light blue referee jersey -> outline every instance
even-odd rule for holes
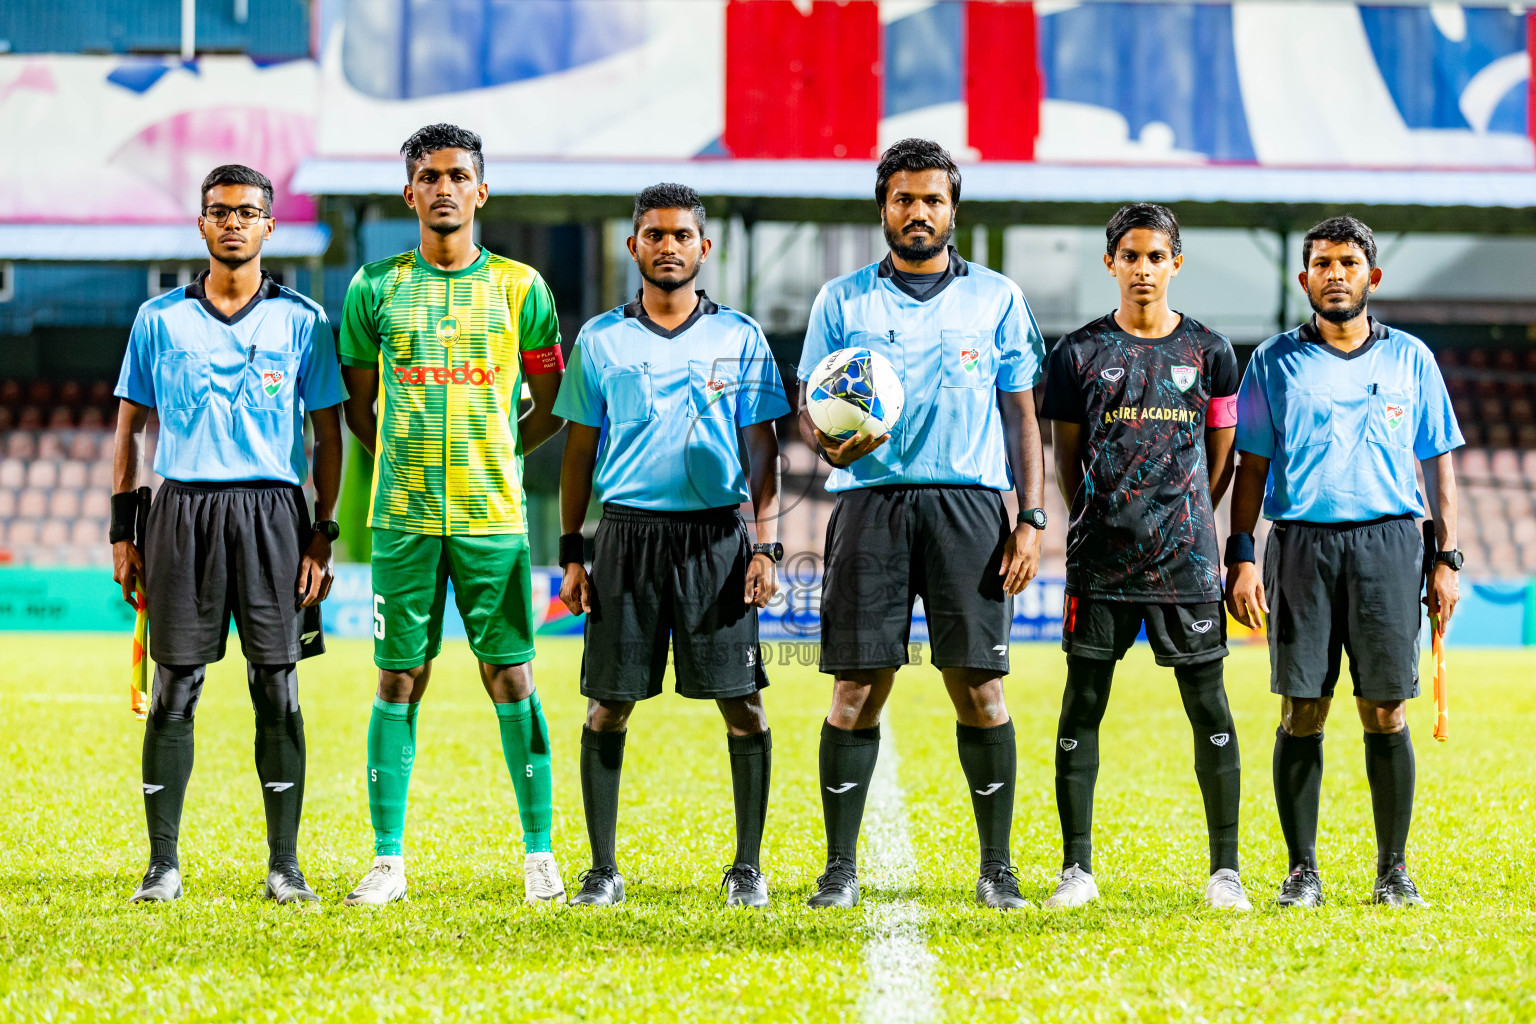
[[[826,486],[833,492],[880,485],[975,485],[1004,491],[1012,487],[996,391],[1027,391],[1039,381],[1045,356],[1044,340],[1020,289],[1002,274],[966,263],[951,246],[946,276],[921,300],[903,288],[890,257],[825,284],[814,303],[797,374],[803,382],[826,355],[846,347],[866,347],[891,361],[905,388],[905,408],[887,443],[845,469],[832,469]]]
[[[224,316],[205,296],[206,271],[191,284],[146,301],[137,313],[114,394],[158,411],[160,426],[154,470],[164,478],[188,482],[281,481],[301,486],[309,474],[304,452],[303,417],[307,411],[335,406],[347,398],[330,325],[321,307],[297,292],[276,284],[266,273],[253,300],[231,317]]]
[[[736,429],[784,416],[791,410],[772,354],[759,326],[745,314],[714,303],[700,290],[695,311],[677,329],[664,329],[647,316],[639,299],[589,320],[578,335],[555,404],[554,415],[601,430],[593,487],[598,500],[652,511],[684,511],[733,506],[750,499]]]
[[[1352,353],[1344,353],[1326,344],[1311,323],[1260,344],[1247,367],[1238,395],[1236,448],[1271,460],[1262,514],[1269,519],[1331,523],[1368,521],[1391,515],[1426,514],[1415,476],[1415,461],[1432,458],[1464,444],[1444,382],[1430,350],[1416,337],[1371,320],[1371,337]]]

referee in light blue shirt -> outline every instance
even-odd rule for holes
[[[981,862],[977,900],[992,908],[1026,907],[1008,859],[1016,761],[1014,731],[1003,697],[1014,596],[1034,577],[1038,565],[1044,479],[1032,390],[1041,375],[1045,344],[1020,290],[1003,275],[966,263],[950,245],[962,179],[951,156],[935,142],[909,138],[891,146],[878,165],[874,192],[890,253],[886,259],[825,284],[815,301],[800,363],[802,436],[834,467],[827,487],[838,495],[826,542],[821,619],[821,670],[835,677],[832,707],[821,731],[820,779],[828,845],[827,867],[810,902],[815,907],[853,907],[858,901],[856,847],[864,803],[879,748],[879,718],[899,666],[906,664],[913,601],[923,598],[932,654],[956,711],[958,749],[977,819]],[[838,443],[816,430],[805,411],[805,382],[827,354],[849,347],[867,348],[888,358],[904,382],[904,415],[889,435]],[[1016,487],[1021,511],[1016,525],[1006,522],[1002,491]]]
[[[266,811],[269,853],[266,895],[281,902],[318,900],[299,870],[296,846],[304,792],[305,748],[294,663],[321,650],[318,604],[329,590],[341,458],[339,405],[346,396],[330,327],[319,305],[273,281],[260,267],[261,244],[273,233],[271,182],[248,166],[224,165],[211,171],[202,184],[199,224],[210,254],[210,267],[191,284],[147,301],[137,313],[115,393],[122,401],[117,425],[111,534],[115,578],[129,601],[137,580],[145,589],[155,675],[143,749],[143,789],[150,844],[150,864],[132,902],[173,900],[182,894],[177,845],[182,805],[193,762],[193,720],[208,663],[223,658],[231,614],[239,631],[256,718],[255,758]],[[148,512],[145,537],[137,537],[139,442],[151,408],[161,421],[154,470],[166,479]],[[302,430],[306,412],[313,423],[317,522],[312,525],[299,488],[308,477]]]
[[[693,188],[659,183],[636,196],[630,249],[644,281],[634,301],[587,322],[578,336],[553,412],[570,423],[561,476],[561,597],[573,613],[587,614],[581,688],[590,701],[581,743],[581,782],[593,862],[572,905],[606,906],[624,901],[624,889],[615,854],[619,786],[628,719],[636,702],[660,694],[671,642],[677,690],[682,696],[715,700],[726,722],[736,809],[737,851],[723,879],[727,905],[767,906],[768,894],[759,859],[768,798],[771,740],[760,690],[767,685],[759,653],[757,612],[776,592],[779,468],[775,420],[791,411],[769,348],[756,322],[690,288],[710,250],[703,205]],[[594,490],[603,507],[589,576],[585,568],[581,527]],[[737,506],[751,498],[759,543],[751,543]],[[738,429],[750,464],[741,463]]]
[[[1289,874],[1276,901],[1283,906],[1313,907],[1323,900],[1316,850],[1323,730],[1345,654],[1362,725],[1377,840],[1375,902],[1396,907],[1423,903],[1405,867],[1416,771],[1403,703],[1418,694],[1420,600],[1425,558],[1415,520],[1427,512],[1416,483],[1415,462],[1420,462],[1439,543],[1425,600],[1443,630],[1457,603],[1456,497],[1451,451],[1464,443],[1434,357],[1421,340],[1381,324],[1366,314],[1367,297],[1381,281],[1372,231],[1353,217],[1341,215],[1318,224],[1304,237],[1302,283],[1316,315],[1305,325],[1258,346],[1238,394],[1236,443],[1240,456],[1233,497],[1227,602],[1234,616],[1254,629],[1268,622],[1272,690],[1282,697],[1273,764],[1276,802],[1288,849]],[[1261,576],[1255,562],[1252,532],[1262,505],[1263,515],[1274,522]]]

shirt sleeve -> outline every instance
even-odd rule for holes
[[[519,348],[524,352],[558,346],[561,341],[558,319],[552,292],[543,278],[536,274],[525,295],[519,311]]]
[[[154,375],[154,356],[152,332],[142,308],[135,317],[114,394],[142,406],[151,407],[156,406],[156,397]]]
[[[746,347],[736,405],[738,426],[748,426],[782,417],[791,411],[773,354],[760,328],[753,324],[750,339]]]
[[[340,362],[346,366],[377,367],[379,359],[379,341],[372,283],[365,273],[366,268],[359,268],[349,286],[345,299],[339,342]]]
[[[1422,460],[1436,457],[1465,444],[1450,398],[1438,366],[1428,350],[1421,352],[1419,371],[1419,399],[1420,411],[1417,431],[1414,443],[1415,458]]]
[[[606,417],[606,403],[599,384],[600,366],[590,355],[586,341],[586,330],[578,334],[570,360],[562,377],[553,411],[554,416],[591,427],[602,427]]]
[[[824,285],[813,304],[800,359],[796,372],[800,382],[807,381],[818,363],[828,355],[844,347],[841,310],[839,301]]]
[[[1022,293],[1016,286],[1012,286],[1010,306],[1000,326],[998,340],[1001,356],[996,384],[1000,390],[1016,392],[1032,389],[1040,381],[1046,361],[1046,347],[1040,330]]]
[[[1276,443],[1274,422],[1266,388],[1264,369],[1264,355],[1261,351],[1254,354],[1242,379],[1237,395],[1237,415],[1235,445],[1238,450],[1266,458],[1273,458]]]
[[[1218,336],[1209,356],[1210,374],[1210,398],[1207,407],[1205,425],[1208,430],[1231,428],[1237,424],[1237,395],[1241,381],[1235,350],[1225,337]]]
[[[316,314],[311,328],[309,343],[301,360],[299,371],[299,386],[306,411],[329,408],[343,402],[349,396],[340,376],[340,365],[331,326],[325,315]]]
[[[1063,337],[1050,352],[1044,386],[1044,396],[1041,414],[1043,418],[1062,422],[1082,424],[1086,422],[1086,411],[1078,369],[1068,339]]]

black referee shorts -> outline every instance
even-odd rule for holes
[[[749,696],[768,685],[759,647],[757,608],[743,600],[751,546],[742,517],[735,506],[695,511],[655,512],[607,503],[596,531],[591,571],[591,611],[586,617],[581,693],[596,700],[639,701],[661,694],[670,641],[675,663],[675,689],[681,696],[700,699],[728,699]]]
[[[300,561],[312,529],[301,490],[289,483],[258,481],[224,484],[185,483],[167,480],[159,489],[148,515],[144,553],[150,653],[155,662],[182,667],[220,661],[224,655],[230,618],[234,617],[245,659],[254,664],[281,666],[324,651],[317,605],[307,610],[300,607],[299,582]]]
[[[1000,492],[978,487],[921,485],[858,488],[838,493],[828,526],[821,609],[821,671],[826,673],[899,667],[907,663],[912,611],[918,596],[924,603],[933,663],[940,668],[973,668],[1005,675],[1009,672],[1008,650],[1013,606],[998,572],[1009,529]]]
[[[1333,697],[1343,655],[1347,653],[1355,697],[1376,701],[1397,701],[1418,696],[1423,548],[1421,536],[1412,518],[1400,517],[1363,523],[1315,524],[1276,522],[1264,557],[1264,583],[1269,608],[1269,645],[1273,693],[1300,698]]]

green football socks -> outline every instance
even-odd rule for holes
[[[403,837],[409,782],[415,754],[416,722],[419,703],[395,704],[375,696],[367,737],[368,789],[371,820],[375,836],[375,852],[377,856],[398,856],[403,854]]]
[[[495,704],[504,756],[517,798],[526,854],[551,852],[552,792],[551,760],[547,726],[538,693],[534,692],[525,700]]]

